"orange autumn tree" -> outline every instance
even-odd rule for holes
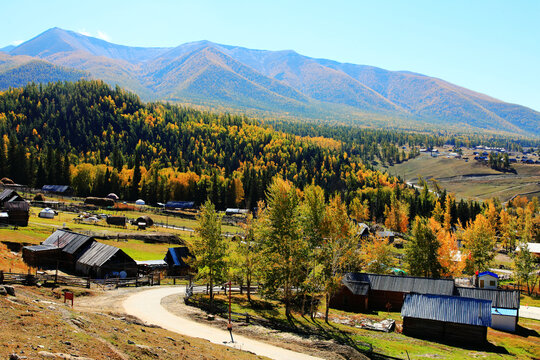
[[[469,263],[467,264],[469,272],[481,271],[488,271],[495,256],[494,245],[495,247],[495,230],[484,215],[479,214],[474,221],[470,221],[467,227],[462,231],[460,235],[463,241],[464,247],[469,254]]]
[[[441,271],[440,275],[444,277],[457,277],[461,275],[465,267],[465,262],[458,248],[457,241],[454,233],[446,229],[433,218],[430,218],[428,224],[432,231],[435,235],[440,245],[437,251],[438,261],[441,267]]]
[[[363,243],[361,250],[362,256],[362,260],[364,264],[364,271],[377,274],[384,274],[388,273],[390,269],[396,266],[396,260],[392,248],[387,239],[377,238],[372,238]]]

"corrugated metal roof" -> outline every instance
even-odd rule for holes
[[[16,195],[18,194],[13,190],[11,189],[6,189],[0,193],[0,202],[4,202]]]
[[[410,317],[456,323],[489,327],[491,324],[491,301],[451,296],[434,295],[424,294],[407,294],[401,312],[401,317]]]
[[[68,248],[63,251],[72,254],[80,248],[85,242],[90,240],[92,237],[82,234],[73,232],[68,230],[62,229],[58,229],[41,244],[54,246],[60,248]],[[74,241],[73,245],[69,246]]]
[[[33,245],[29,246],[25,246],[24,249],[35,252],[51,250],[57,249],[56,247],[49,245]]]
[[[347,282],[354,282],[367,283],[372,290],[401,292],[408,293],[436,294],[441,295],[453,295],[454,289],[454,281],[450,279],[434,279],[418,277],[371,274],[363,273],[349,273],[344,276],[342,283],[346,285]]]
[[[115,247],[97,242],[94,242],[82,255],[77,261],[78,263],[90,266],[101,266],[104,264],[117,253],[120,249]]]
[[[456,292],[458,296],[469,298],[488,300],[492,301],[493,307],[500,308],[514,309],[518,309],[520,305],[520,292],[516,290],[485,289],[474,288],[460,287],[456,287]]]

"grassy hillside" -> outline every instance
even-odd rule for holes
[[[507,201],[516,194],[526,194],[530,197],[537,196],[540,191],[540,166],[519,164],[512,165],[516,173],[505,173],[492,169],[485,165],[473,160],[449,159],[444,157],[432,157],[428,154],[423,154],[419,157],[404,163],[385,168],[390,174],[400,177],[406,181],[416,183],[420,175],[426,180],[433,179],[438,180],[439,184],[448,191],[455,193],[458,198],[484,200],[496,197],[503,201]]]

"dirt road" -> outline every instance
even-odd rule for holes
[[[136,293],[124,300],[123,305],[125,312],[130,315],[134,316],[148,323],[153,324],[177,333],[194,337],[203,338],[217,344],[224,344],[242,350],[248,351],[274,359],[301,360],[314,360],[319,358],[300,353],[295,352],[237,335],[233,333],[234,343],[231,343],[231,338],[228,331],[222,330],[193,321],[189,319],[177,316],[166,310],[161,304],[161,300],[165,297],[176,294],[181,294],[185,291],[185,287],[171,287],[167,288],[160,288],[148,290]]]

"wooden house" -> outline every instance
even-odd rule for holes
[[[70,186],[66,185],[43,185],[42,190],[43,192],[57,194],[63,196],[70,196],[73,194],[73,190]]]
[[[487,329],[491,324],[491,301],[451,296],[422,294],[407,294],[401,312],[403,319],[403,334],[414,337],[432,339],[453,343],[460,343],[474,345],[483,345],[487,340]]]
[[[76,271],[93,278],[118,277],[132,277],[137,276],[137,265],[135,261],[122,250],[112,246],[97,242],[93,242],[82,254],[76,261],[75,265]]]
[[[53,266],[68,270],[74,270],[75,266],[75,262],[78,257],[91,243],[96,241],[93,237],[63,229],[58,229],[45,240],[41,245],[27,246],[23,247],[23,258],[25,262],[31,266],[45,268]]]
[[[8,217],[8,223],[17,226],[28,226],[29,214],[30,206],[28,202],[24,201],[11,201],[4,203],[4,209],[6,213],[7,211]]]
[[[399,311],[402,307],[405,295],[411,293],[446,295],[453,295],[454,289],[454,284],[453,280],[445,279],[434,279],[418,277],[359,273],[346,273],[343,278],[341,287],[331,300],[330,306],[334,308],[359,312],[370,310],[384,310]]]
[[[167,271],[169,276],[176,276],[187,275],[191,268],[186,261],[186,259],[194,257],[186,246],[181,247],[169,248],[165,257],[164,260],[167,263],[168,269]]]

